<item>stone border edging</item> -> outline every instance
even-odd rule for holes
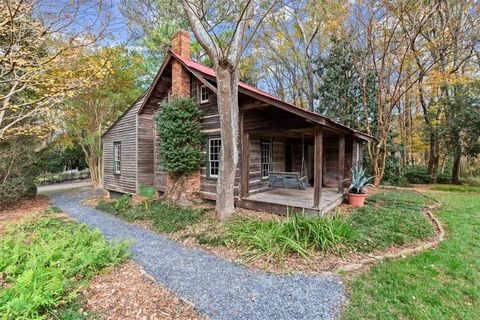
[[[432,211],[439,208],[439,204],[437,204],[426,207],[428,208],[423,212],[430,220],[433,224],[436,229],[437,233],[433,240],[413,248],[407,248],[395,253],[380,254],[372,257],[362,259],[356,263],[349,263],[338,268],[331,273],[336,274],[355,271],[375,262],[382,261],[388,258],[398,258],[412,255],[418,253],[436,246],[445,239],[445,232],[439,220],[433,215]]]

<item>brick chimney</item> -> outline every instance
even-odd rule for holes
[[[172,64],[172,95],[179,97],[190,97],[190,76],[188,72],[182,64],[178,61],[174,60]],[[173,34],[171,45],[171,50],[178,55],[186,59],[190,59],[190,36],[188,32],[184,30],[180,30]]]

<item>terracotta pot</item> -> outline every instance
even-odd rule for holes
[[[360,207],[364,206],[364,202],[366,197],[366,194],[360,194],[348,193],[348,198],[349,204],[356,207]]]

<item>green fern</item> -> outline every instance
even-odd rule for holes
[[[99,231],[90,230],[87,226],[52,218],[43,218],[33,223],[16,227],[7,236],[0,240],[0,275],[9,285],[0,292],[0,313],[4,319],[41,319],[48,318],[48,313],[53,309],[76,298],[76,289],[81,285],[83,279],[87,279],[102,269],[106,267],[120,263],[128,257],[127,250],[129,244],[125,242],[110,244]]]

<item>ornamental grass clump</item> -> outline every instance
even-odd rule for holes
[[[47,319],[54,308],[74,300],[82,286],[93,275],[107,267],[119,264],[128,258],[128,243],[109,243],[99,231],[90,229],[87,226],[54,218],[43,218],[35,222],[16,227],[0,240],[0,313],[3,319]]]
[[[324,253],[329,253],[342,254],[345,249],[349,247],[355,237],[355,233],[353,232],[347,219],[339,217],[328,218],[308,217],[295,214],[285,220],[273,220],[263,221],[248,219],[227,224],[226,245],[234,245],[242,248],[247,260],[252,261],[266,255],[267,261],[274,260],[282,261],[287,254],[296,254],[307,260],[314,251],[320,251]]]

